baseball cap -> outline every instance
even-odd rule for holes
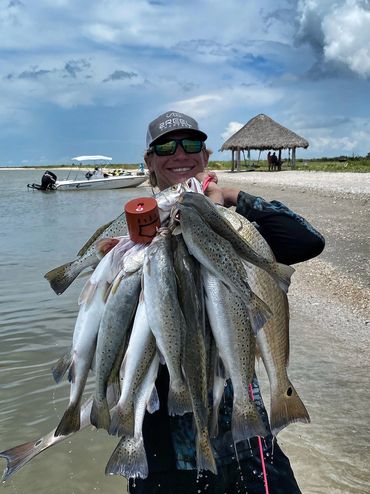
[[[185,114],[174,111],[168,111],[159,116],[151,122],[149,123],[147,132],[146,141],[147,147],[150,147],[159,138],[171,132],[178,130],[185,130],[190,131],[197,137],[205,141],[208,135],[201,131],[196,120]]]

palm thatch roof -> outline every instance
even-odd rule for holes
[[[222,145],[221,151],[242,149],[246,150],[270,150],[293,149],[299,147],[306,148],[309,146],[309,142],[295,133],[279,124],[265,114],[260,114],[253,118]]]

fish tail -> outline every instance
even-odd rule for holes
[[[250,402],[246,404],[237,402],[235,401],[232,414],[232,435],[235,443],[257,436],[266,436],[268,433],[267,429],[254,403]]]
[[[276,268],[274,272],[274,276],[280,287],[285,293],[288,293],[288,291],[291,281],[291,277],[295,270],[293,267],[280,263],[276,263]]]
[[[43,276],[49,281],[51,287],[55,293],[59,295],[63,293],[70,285],[82,271],[86,266],[77,259],[76,260],[69,262],[50,271]]]
[[[132,404],[130,404],[122,408],[118,405],[114,407],[111,411],[111,417],[110,426],[108,431],[110,435],[129,436],[133,436],[134,432],[134,410]]]
[[[5,469],[3,474],[2,481],[4,481],[8,479],[18,471],[22,467],[31,460],[37,455],[43,451],[44,447],[43,442],[35,441],[37,442],[30,442],[22,444],[5,451],[0,452],[0,458],[6,459],[7,463],[6,469]],[[40,443],[40,446],[37,444]]]
[[[209,435],[207,428],[205,428],[197,435],[196,442],[196,457],[197,467],[198,471],[204,470],[208,470],[217,475],[217,469],[211,445]]]
[[[272,315],[271,311],[267,304],[256,295],[252,291],[250,303],[247,305],[251,326],[255,335],[262,328]]]
[[[300,422],[309,423],[310,419],[309,415],[302,401],[293,385],[290,382],[283,394],[271,393],[271,401],[270,422],[272,434],[276,436],[278,432],[291,423]]]
[[[56,363],[52,369],[52,374],[54,379],[56,383],[60,383],[60,382],[67,371],[70,367],[72,362],[72,358],[70,350],[60,358]]]
[[[170,383],[168,398],[168,414],[173,416],[174,415],[183,415],[193,410],[189,390],[184,382],[178,390]]]
[[[151,414],[160,409],[160,404],[157,389],[155,385],[154,385],[149,399],[147,405],[147,412]]]
[[[98,429],[102,428],[108,431],[109,429],[111,420],[109,410],[108,403],[106,397],[100,400],[94,397],[90,415],[90,420],[91,424],[95,426]]]
[[[146,478],[148,475],[148,465],[144,447],[143,436],[141,435],[137,437],[123,437],[118,444],[108,461],[105,471],[105,475],[120,475],[129,478]]]
[[[66,410],[58,426],[55,431],[54,436],[61,436],[61,435],[65,436],[78,431],[80,428],[80,400],[76,403],[70,404]]]

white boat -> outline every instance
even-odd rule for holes
[[[56,176],[52,172],[47,172],[43,175],[50,174],[54,176],[48,180],[44,181],[44,176],[41,185],[35,184],[28,184],[28,187],[39,190],[100,190],[117,189],[135,187],[143,183],[148,180],[148,174],[144,171],[143,166],[135,172],[126,171],[124,170],[119,172],[119,175],[114,175],[108,170],[95,166],[96,162],[111,161],[112,157],[97,155],[91,156],[80,156],[72,158],[73,161],[78,163],[78,167],[77,171],[81,177],[82,172],[81,167],[88,167],[85,163],[90,162],[94,163],[93,168],[96,168],[92,171],[86,171],[86,168],[82,177],[77,178],[77,173],[75,179],[58,180]]]
[[[116,176],[110,175],[99,168],[95,166],[95,172],[87,172],[84,179],[64,180],[57,180],[54,186],[55,190],[81,190],[85,189],[92,190],[117,189],[124,188],[135,187],[143,183],[148,180],[148,176],[144,171],[136,172],[122,171],[120,175]],[[73,161],[78,161],[80,168],[84,162],[109,161],[113,159],[107,156],[80,156],[72,158]]]

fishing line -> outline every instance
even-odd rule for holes
[[[260,455],[262,468],[263,477],[265,489],[265,494],[269,494],[269,491],[267,477],[266,467],[264,459],[264,455],[263,450],[262,441],[260,436],[258,436],[258,442]],[[249,386],[249,392],[252,400],[254,401],[254,397],[252,385],[250,383]]]

